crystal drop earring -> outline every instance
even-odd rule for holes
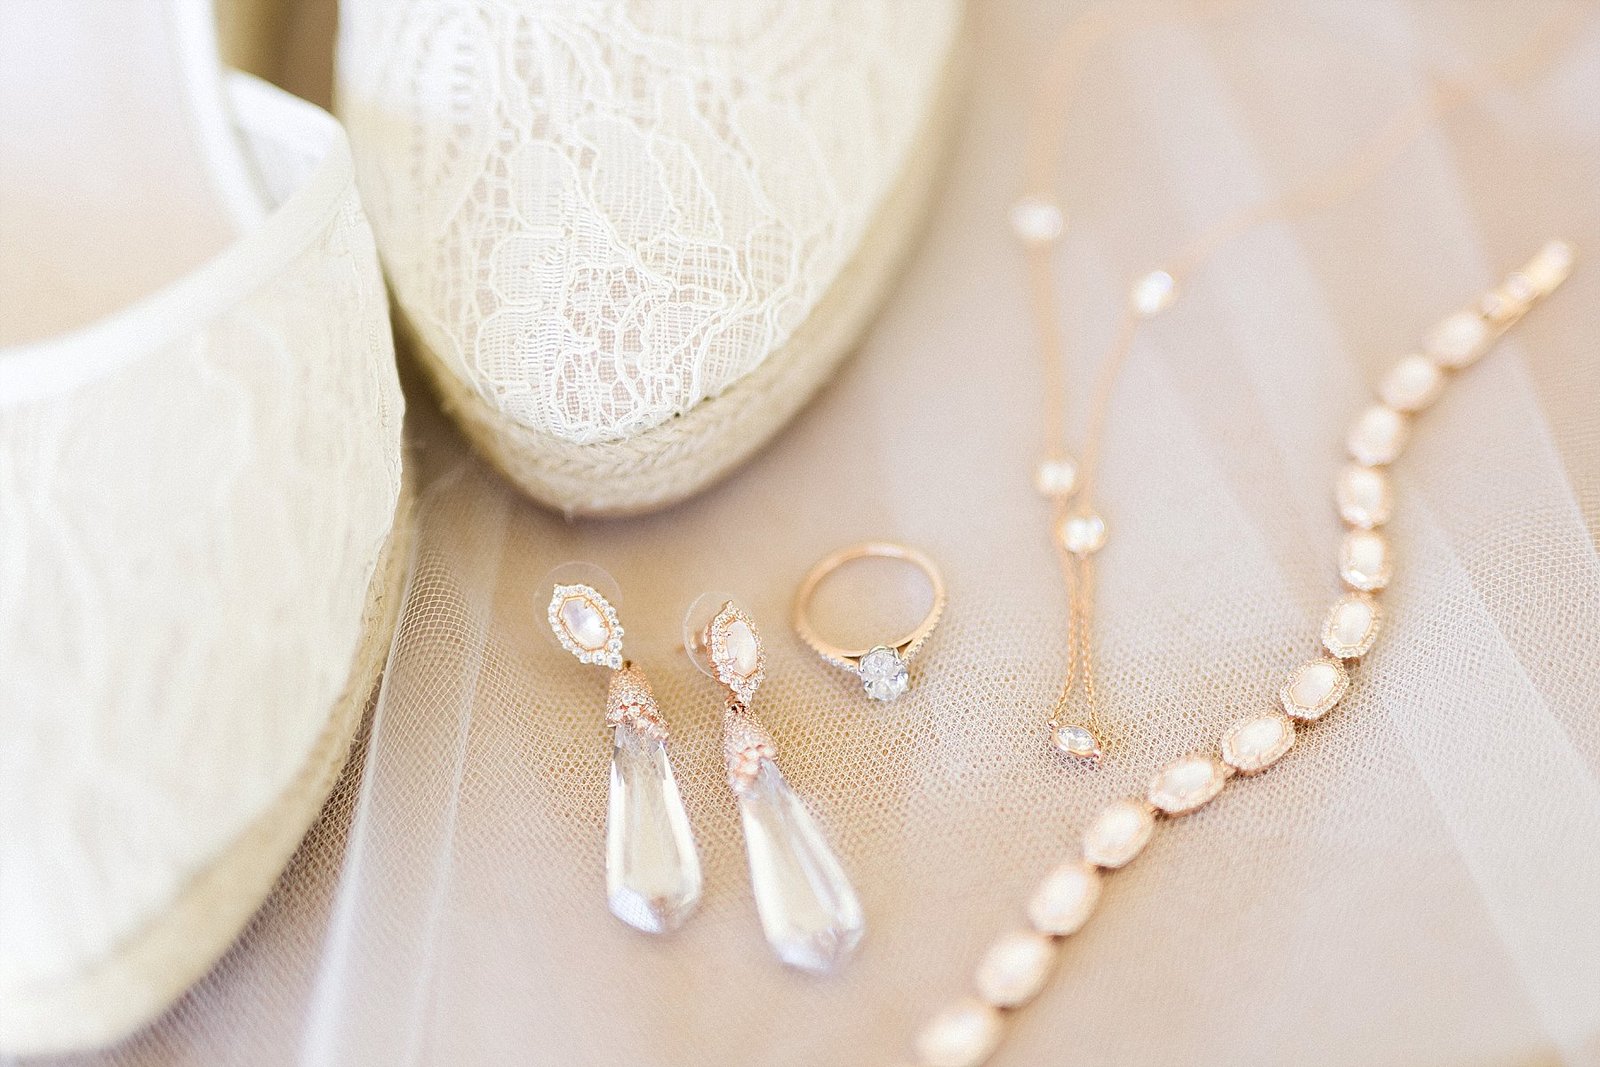
[[[753,889],[762,928],[770,945],[784,963],[807,971],[827,972],[836,968],[854,951],[864,933],[864,917],[856,893],[814,816],[789,786],[779,768],[776,744],[748,707],[765,675],[765,656],[754,621],[731,601],[726,601],[703,629],[689,632],[690,655],[727,689],[723,734],[728,783],[740,810]]]
[[[623,629],[610,602],[592,584],[556,584],[548,606],[548,622],[559,643],[582,662],[612,669],[604,722],[613,729],[606,830],[606,877],[609,908],[617,918],[642,931],[661,934],[678,928],[699,901],[702,883],[700,862],[667,750],[668,729],[643,670],[622,657]]]

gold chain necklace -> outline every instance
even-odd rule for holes
[[[1003,1040],[1005,1018],[1035,998],[1053,970],[1061,941],[1085,925],[1099,903],[1104,877],[1136,859],[1162,820],[1189,814],[1214,799],[1235,776],[1257,774],[1288,754],[1297,728],[1315,722],[1337,705],[1350,687],[1350,671],[1372,647],[1382,623],[1378,595],[1391,580],[1392,556],[1380,529],[1389,519],[1392,501],[1387,468],[1402,452],[1415,416],[1434,402],[1451,376],[1475,363],[1507,329],[1564,282],[1572,267],[1573,249],[1554,240],[1469,308],[1450,314],[1429,333],[1423,354],[1403,357],[1381,381],[1377,402],[1360,413],[1345,440],[1351,461],[1338,476],[1334,495],[1345,530],[1338,552],[1338,571],[1345,589],[1330,608],[1319,637],[1326,654],[1294,668],[1280,691],[1281,710],[1251,713],[1231,726],[1213,751],[1197,751],[1157,770],[1143,796],[1112,801],[1097,814],[1081,836],[1081,853],[1050,871],[1026,904],[1027,926],[1000,937],[978,963],[974,992],[937,1013],[918,1033],[915,1050],[922,1067],[980,1067]],[[1094,682],[1092,633],[1093,555],[1105,541],[1105,527],[1092,506],[1101,438],[1111,393],[1141,321],[1169,307],[1183,282],[1224,242],[1263,222],[1285,219],[1332,204],[1370,180],[1428,125],[1486,88],[1438,79],[1421,102],[1400,112],[1347,163],[1279,199],[1235,213],[1180,248],[1164,267],[1141,276],[1131,287],[1114,338],[1097,374],[1080,466],[1069,458],[1064,431],[1065,343],[1053,300],[1057,285],[1050,248],[1063,232],[1063,216],[1048,197],[1064,128],[1072,61],[1117,29],[1161,23],[1147,8],[1133,24],[1118,24],[1113,6],[1080,19],[1062,37],[1043,81],[1028,144],[1025,196],[1012,210],[1011,223],[1027,247],[1028,275],[1047,383],[1047,448],[1036,472],[1037,487],[1053,504],[1052,531],[1070,601],[1068,674],[1051,719],[1052,743],[1074,757],[1095,760],[1103,753]],[[1493,73],[1505,81],[1530,72],[1545,46],[1571,31],[1570,18],[1555,18]],[[1240,4],[1224,3],[1189,9],[1199,18],[1235,11]],[[1080,675],[1085,697],[1082,716],[1072,713],[1072,697]]]
[[[1099,363],[1078,463],[1072,459],[1066,438],[1065,389],[1067,346],[1054,295],[1061,291],[1053,253],[1066,225],[1051,191],[1060,166],[1067,118],[1084,55],[1113,34],[1173,22],[1170,8],[1139,8],[1133,21],[1119,21],[1114,5],[1083,17],[1062,36],[1045,71],[1031,116],[1024,168],[1024,195],[1012,208],[1010,221],[1025,250],[1031,305],[1042,363],[1045,404],[1045,447],[1035,472],[1035,486],[1051,503],[1052,542],[1068,597],[1067,641],[1068,659],[1064,680],[1048,721],[1050,740],[1061,753],[1091,762],[1100,760],[1106,749],[1106,728],[1100,713],[1094,662],[1094,557],[1107,539],[1107,525],[1094,507],[1099,459],[1111,397],[1141,324],[1167,309],[1187,281],[1221,245],[1264,223],[1289,220],[1336,203],[1373,179],[1429,126],[1492,86],[1528,75],[1553,39],[1571,28],[1571,18],[1556,17],[1481,83],[1466,83],[1434,75],[1432,88],[1417,103],[1396,113],[1380,131],[1344,163],[1280,197],[1235,211],[1182,246],[1161,266],[1142,275],[1130,287],[1110,346]],[[1226,0],[1189,7],[1189,22],[1233,15],[1248,5],[1238,0]]]

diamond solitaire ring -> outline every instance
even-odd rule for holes
[[[881,701],[893,701],[909,688],[909,661],[935,629],[946,605],[946,592],[943,579],[934,563],[923,552],[891,542],[868,542],[840,549],[818,562],[805,577],[796,595],[791,623],[799,637],[823,659],[860,677],[868,697]],[[894,640],[861,647],[844,647],[820,637],[811,620],[812,603],[819,586],[833,573],[850,562],[873,558],[903,561],[919,570],[931,588],[931,602],[922,620],[909,631]]]

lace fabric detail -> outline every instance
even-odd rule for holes
[[[961,12],[953,2],[753,2],[693,5],[568,3],[514,7],[478,0],[392,3],[360,0],[342,6],[340,106],[356,150],[358,177],[400,306],[430,354],[517,424],[578,444],[627,438],[681,413],[736,382],[779,348],[812,313],[865,234],[901,169],[936,90]]]
[[[240,106],[248,144],[267,190],[296,191],[317,171],[316,232],[288,241],[278,215],[249,237],[269,268],[237,294],[213,294],[225,311],[69,390],[0,405],[0,708],[0,992],[74,975],[139,930],[278,795],[301,767],[347,681],[377,560],[391,530],[400,484],[402,406],[377,259],[336,126],[283,97],[261,112],[263,87],[252,83]]]

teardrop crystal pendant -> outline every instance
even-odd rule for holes
[[[701,868],[687,816],[666,749],[667,731],[642,671],[630,664],[613,674],[607,720],[614,728],[614,751],[611,765],[606,838],[606,874],[609,909],[621,920],[647,933],[666,933],[678,928],[699,901],[702,884]]]
[[[613,729],[613,754],[610,769],[606,838],[606,883],[609,908],[618,919],[646,933],[666,933],[679,927],[700,899],[702,876],[698,855],[667,751],[668,730],[645,674],[622,657],[623,631],[613,605],[592,584],[556,584],[547,609],[548,622],[560,645],[582,662],[613,668],[604,722]]]
[[[790,788],[771,755],[759,754],[760,740],[730,758],[730,782],[740,807],[753,890],[763,931],[771,947],[786,965],[822,974],[834,970],[848,958],[860,942],[865,930],[863,911],[851,883],[812,814]],[[748,719],[742,725],[731,722],[729,732],[753,736]],[[731,712],[730,720],[744,716]]]
[[[752,618],[729,602],[709,624],[703,642],[716,677],[731,689],[724,724],[724,750],[729,784],[740,810],[755,901],[766,939],[784,964],[820,974],[834,970],[853,952],[865,932],[864,915],[855,891],[813,815],[791,789],[778,768],[776,747],[770,736],[750,714],[746,705],[764,674],[764,655]]]

